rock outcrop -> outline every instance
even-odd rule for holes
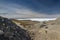
[[[0,17],[0,40],[31,40],[31,39],[29,35],[26,30],[23,29],[18,26],[13,22],[9,19],[8,18]]]

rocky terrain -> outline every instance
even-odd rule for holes
[[[57,20],[45,21],[41,22],[37,21],[25,20],[20,20],[10,19],[2,17],[0,17],[0,40],[60,40],[60,18],[56,19]]]
[[[12,21],[12,20],[7,18],[1,17],[0,18],[0,40],[31,40],[30,36],[29,35],[26,30],[23,29],[17,25],[13,22]]]

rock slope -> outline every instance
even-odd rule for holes
[[[0,40],[31,40],[30,36],[29,35],[26,30],[23,29],[18,26],[13,22],[9,19],[2,17],[0,17]]]

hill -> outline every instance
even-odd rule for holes
[[[30,36],[29,35],[26,30],[23,29],[17,25],[10,19],[2,17],[0,17],[0,40],[31,40]]]
[[[39,21],[35,21],[27,20],[11,20],[15,23],[22,28],[26,29],[25,28],[27,29],[34,28],[36,27],[34,26],[40,25],[40,22]],[[22,26],[23,27],[21,27],[21,26]]]
[[[26,30],[27,30],[27,31],[29,34],[32,40],[60,40],[60,18],[57,18],[59,19],[49,21],[39,22],[27,20],[26,21],[24,20],[14,20],[12,21],[20,25],[22,24],[22,28]],[[32,26],[30,25],[28,24],[32,24]],[[29,25],[26,25],[27,24]],[[25,26],[24,27],[24,25],[25,25]],[[26,26],[28,27],[25,27]]]

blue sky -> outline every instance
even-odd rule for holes
[[[38,18],[47,17],[60,17],[60,0],[0,0],[0,16],[2,16],[10,18],[26,18],[29,17],[27,18],[34,17]]]

